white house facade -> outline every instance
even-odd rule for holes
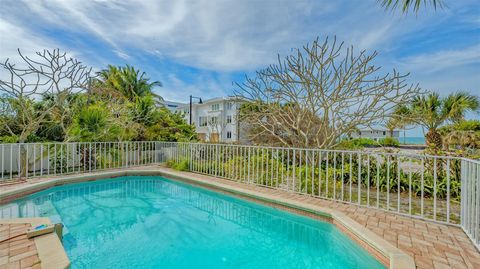
[[[201,103],[196,102],[192,104],[192,124],[194,124],[200,141],[210,142],[235,143],[239,141],[241,136],[239,125],[237,118],[240,106],[243,101],[236,97],[219,97],[205,100]],[[188,123],[190,120],[190,104],[186,104],[177,107],[177,111],[184,114],[185,119]]]
[[[396,130],[392,132],[388,130],[376,130],[372,129],[370,130],[360,130],[356,132],[353,132],[351,135],[352,138],[369,138],[377,141],[384,138],[388,137],[399,138],[400,134],[400,131]]]

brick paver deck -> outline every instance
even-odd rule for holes
[[[340,203],[274,189],[240,183],[224,179],[184,172],[174,171],[186,176],[207,181],[217,182],[248,190],[253,190],[282,198],[291,199],[305,203],[335,209],[341,211],[360,224],[364,226],[414,258],[417,269],[467,268],[480,268],[480,253],[462,230],[458,227],[435,223],[370,208],[359,207],[355,205]],[[39,182],[49,180],[44,178],[13,185],[0,187],[0,192]],[[175,171],[164,167],[152,166],[130,168],[133,169],[149,169]]]
[[[41,269],[40,261],[35,244],[33,239],[28,239],[25,233],[31,226],[30,224],[24,224],[16,223],[14,224],[0,224],[0,242],[12,237],[15,237],[0,244],[0,269],[13,268],[24,269],[28,268],[37,269]],[[16,237],[17,235],[21,236]]]

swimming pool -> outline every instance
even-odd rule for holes
[[[332,224],[293,214],[288,212],[186,184],[158,176],[128,176],[105,180],[67,185],[46,190],[17,201],[4,207],[16,207],[18,217],[48,216],[55,222],[62,222],[65,226],[64,246],[72,263],[72,268],[327,268],[386,268]]]

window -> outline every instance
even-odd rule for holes
[[[386,135],[386,131],[383,131],[383,135],[385,136]]]
[[[227,139],[231,139],[232,138],[232,134],[231,131],[227,131],[227,135],[226,133],[227,137]]]
[[[232,102],[228,102],[226,105],[226,109],[228,110],[232,110],[233,106],[233,103]]]
[[[211,117],[210,119],[210,123],[211,125],[215,125],[218,124],[218,117]]]
[[[228,123],[232,123],[232,116],[231,115],[227,115],[226,122]]]
[[[213,104],[211,105],[211,109],[212,111],[216,111],[220,110],[220,104],[216,103],[218,104]]]
[[[199,126],[207,126],[207,117],[199,117]]]

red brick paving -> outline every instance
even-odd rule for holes
[[[13,238],[4,242],[0,243],[0,269],[14,268],[25,269],[40,269],[41,267],[35,244],[33,239],[28,239],[24,233],[32,226],[29,224],[0,224],[0,241],[13,237],[13,236],[20,235],[20,236]]]

